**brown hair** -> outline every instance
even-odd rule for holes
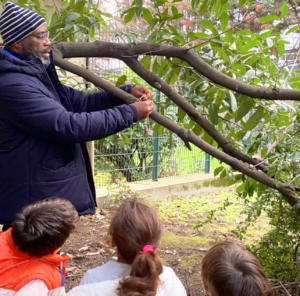
[[[129,277],[121,280],[117,292],[118,296],[132,295],[137,296],[143,295],[152,296],[156,295],[157,288],[160,282],[159,276],[163,270],[162,262],[156,252],[161,236],[162,228],[160,220],[154,211],[146,205],[135,200],[128,200],[121,205],[112,221],[109,229],[109,233],[112,237],[119,253],[128,264],[132,264],[131,272]],[[154,252],[143,252],[144,245],[153,245]]]
[[[79,219],[78,214],[71,202],[63,198],[53,197],[38,201],[23,208],[20,213],[16,214],[15,219],[12,224],[12,238],[15,245],[23,252],[27,253],[31,256],[41,257],[52,253],[62,246],[76,226],[76,224]]]
[[[218,296],[261,296],[268,287],[268,282],[261,265],[256,257],[244,248],[231,241],[223,241],[214,245],[207,253],[201,262],[202,278],[205,288],[209,295]]]

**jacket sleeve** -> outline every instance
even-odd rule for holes
[[[53,99],[45,95],[40,89],[23,84],[15,83],[14,85],[10,85],[2,88],[0,96],[0,118],[8,125],[22,132],[32,136],[50,140],[79,143],[103,138],[120,131],[132,125],[138,118],[137,111],[133,105],[122,105],[109,109],[101,111],[75,113],[67,111],[62,105]]]
[[[83,92],[64,85],[63,86],[69,99],[73,108],[74,112],[90,112],[109,109],[121,105],[125,103],[113,95],[105,91],[98,92],[93,94],[88,94],[88,95]],[[131,85],[126,85],[119,88],[131,94]]]

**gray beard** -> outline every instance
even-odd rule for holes
[[[41,60],[41,61],[46,67],[49,66],[50,62],[50,58],[44,58],[41,52],[37,52],[33,50],[31,46],[27,44],[24,44],[23,51],[23,55],[30,59],[37,59],[37,58]]]

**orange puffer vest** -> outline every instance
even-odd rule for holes
[[[20,251],[14,244],[11,235],[11,228],[5,232],[0,233],[0,250],[1,248],[0,257],[0,288],[9,289],[9,290],[18,291],[30,281],[38,279],[43,280],[47,286],[49,290],[64,286],[65,280],[65,262],[71,258],[68,256],[63,256],[56,254],[52,254],[42,257],[31,257],[26,253]],[[60,268],[62,264],[63,274]]]

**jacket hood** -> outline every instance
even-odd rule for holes
[[[39,77],[43,72],[44,71],[44,67],[42,63],[38,58],[36,59],[26,60],[22,60],[12,54],[8,51],[4,49],[3,49],[1,50],[0,51],[0,75],[4,73],[20,73],[28,75],[33,76]],[[53,58],[52,59],[52,54],[50,54],[51,63],[50,63],[49,67],[54,67]]]

